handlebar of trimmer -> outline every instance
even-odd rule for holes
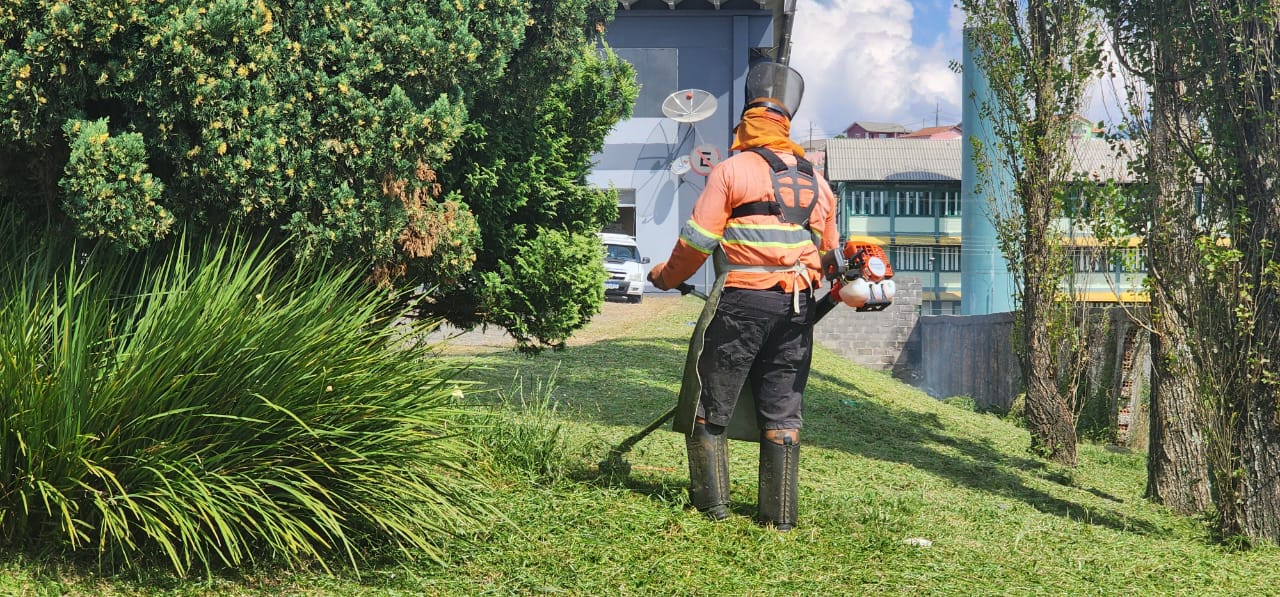
[[[683,295],[687,295],[691,294],[706,301],[708,297],[705,293],[698,291],[694,285],[687,283],[680,283],[674,288],[677,290]]]

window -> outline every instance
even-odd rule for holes
[[[640,258],[637,247],[626,245],[606,244],[606,260],[615,261],[630,261],[639,262]]]
[[[1147,272],[1147,253],[1145,248],[1125,248],[1119,250],[1117,256],[1117,270],[1124,273],[1143,273]]]
[[[886,191],[875,191],[855,190],[847,194],[848,215],[875,216],[884,216],[889,214],[889,206]]]
[[[1143,273],[1147,272],[1146,259],[1146,249],[1133,247],[1107,249],[1103,247],[1073,247],[1068,251],[1075,273]]]
[[[957,245],[937,246],[937,251],[940,271],[945,272],[961,272],[961,247]]]
[[[934,198],[935,212],[939,215],[944,217],[961,215],[961,202],[960,193],[957,189],[956,191],[941,191],[933,194]]]
[[[932,216],[932,193],[925,191],[898,191],[896,194],[896,215],[901,216]]]
[[[1063,213],[1066,218],[1080,218],[1089,216],[1091,213],[1091,207],[1089,197],[1079,185],[1073,185],[1064,193],[1063,204]]]
[[[896,271],[920,271],[929,272],[934,271],[935,267],[942,272],[960,272],[960,247],[955,245],[938,246],[934,245],[898,245],[891,248],[891,264]]]
[[[636,191],[632,189],[617,189],[618,205],[618,219],[604,227],[602,232],[624,234],[630,236],[636,236]]]
[[[1111,271],[1110,264],[1106,257],[1105,251],[1100,247],[1071,247],[1068,252],[1074,272],[1078,274],[1083,273],[1101,273]]]
[[[893,246],[892,250],[891,263],[895,271],[933,271],[931,246]]]

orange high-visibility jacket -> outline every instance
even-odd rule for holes
[[[770,167],[762,157],[743,151],[727,159],[713,169],[688,221],[682,228],[680,238],[659,274],[664,284],[671,288],[692,276],[718,245],[722,247],[731,266],[725,282],[725,286],[752,289],[766,289],[776,287],[792,292],[798,281],[813,289],[821,285],[820,253],[836,248],[838,239],[835,215],[835,199],[825,179],[816,171],[817,203],[810,214],[810,231],[797,223],[783,223],[778,216],[763,214],[729,218],[734,208],[747,203],[773,200],[774,190]],[[733,266],[793,267],[798,261],[808,270],[798,277],[794,271],[734,271]],[[786,163],[794,167],[797,158],[786,152],[773,152]],[[802,192],[800,205],[805,206],[812,202],[813,193]]]

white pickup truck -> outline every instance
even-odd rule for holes
[[[606,297],[625,297],[630,303],[638,303],[642,301],[645,284],[645,268],[642,266],[650,261],[648,257],[641,257],[635,238],[631,236],[612,233],[599,233],[605,248],[605,266],[608,276],[604,283],[604,292]]]

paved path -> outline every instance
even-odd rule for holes
[[[649,319],[674,309],[680,304],[681,296],[675,292],[646,294],[641,304],[633,304],[622,301],[606,301],[602,306],[602,310],[582,329],[577,331],[566,343],[570,346],[590,344],[605,339],[625,336]],[[479,328],[469,332],[465,332],[447,324],[427,337],[430,342],[446,342],[444,353],[463,353],[515,348],[515,340],[499,326],[490,326],[487,330]]]

